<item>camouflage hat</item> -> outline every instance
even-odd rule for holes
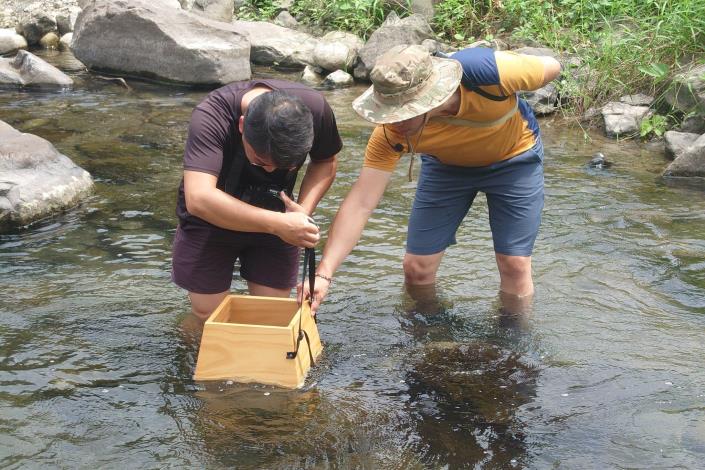
[[[353,101],[353,108],[363,119],[379,124],[393,123],[419,116],[444,103],[457,89],[462,77],[462,67],[457,60],[432,57],[424,47],[419,45],[400,45],[392,48],[378,58],[370,76],[373,85]]]

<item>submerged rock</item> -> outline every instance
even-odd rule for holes
[[[92,191],[93,183],[91,176],[84,170],[76,165],[67,157],[59,153],[50,142],[37,136],[20,132],[4,122],[0,120],[0,186],[0,232],[27,225],[35,221],[64,210],[75,205]]]
[[[88,67],[98,70],[190,84],[224,84],[250,78],[250,46],[248,40],[232,25],[216,21],[158,2],[146,0],[95,0],[82,11],[77,21],[71,46],[74,55]]]
[[[322,85],[326,87],[333,88],[342,88],[351,86],[354,84],[354,80],[352,76],[346,72],[342,70],[338,70],[326,76],[326,77],[323,81]]]
[[[612,167],[612,162],[608,161],[605,157],[603,153],[598,152],[593,155],[591,159],[588,163],[588,167],[596,169],[606,169]]]
[[[73,85],[73,80],[65,74],[55,67],[49,64],[27,51],[20,50],[14,58],[10,59],[4,59],[0,58],[0,84],[23,86],[34,85],[67,87]]]
[[[301,77],[301,81],[307,84],[312,85],[316,85],[320,84],[324,77],[321,74],[321,70],[315,67],[309,65],[305,67]]]
[[[39,44],[43,47],[47,49],[53,49],[58,48],[60,41],[59,36],[54,32],[49,32],[40,39]]]

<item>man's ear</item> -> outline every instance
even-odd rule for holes
[[[240,116],[239,120],[238,121],[238,127],[239,131],[242,135],[243,131],[244,125],[244,116]]]

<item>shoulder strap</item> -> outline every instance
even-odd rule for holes
[[[238,186],[245,163],[244,149],[238,148],[233,154],[227,167],[224,165],[219,175],[217,183],[218,188],[231,195],[236,196],[235,192]]]
[[[499,102],[507,100],[511,96],[499,95],[495,95],[487,92],[477,86],[473,85],[464,85],[467,89],[478,94],[483,97],[490,100]]]

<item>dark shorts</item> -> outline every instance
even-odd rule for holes
[[[269,287],[279,289],[292,288],[297,281],[299,249],[282,241],[279,237],[269,234],[231,231],[187,223],[186,226],[179,225],[174,239],[172,265],[172,279],[174,283],[190,292],[205,294],[221,293],[230,289],[235,261],[240,258],[240,276],[246,280]]]
[[[421,171],[408,226],[407,253],[419,255],[429,255],[441,252],[455,242],[455,233],[469,210],[478,192],[485,192],[488,204],[489,218],[495,253],[513,256],[530,256],[539,229],[544,201],[543,148],[540,140],[533,148],[512,158],[483,167],[466,167],[446,165],[429,155],[423,155]]]

